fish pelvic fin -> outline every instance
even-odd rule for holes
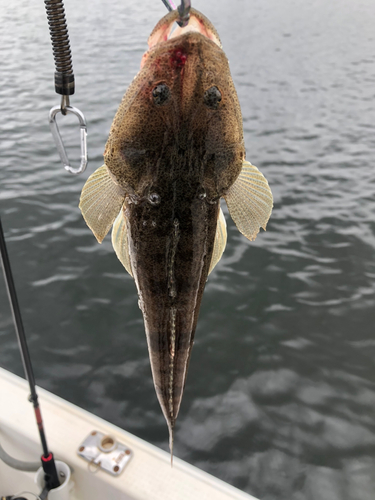
[[[120,211],[125,199],[125,192],[113,179],[105,164],[90,175],[83,188],[80,199],[79,207],[84,218],[87,224],[92,231],[99,243],[101,243],[111,227],[116,217]]]
[[[210,265],[209,271],[209,275],[220,260],[224,251],[226,246],[227,238],[226,222],[225,217],[221,208],[220,208],[218,216],[213,252]]]
[[[129,274],[133,277],[129,252],[128,242],[127,227],[126,218],[124,210],[120,210],[120,212],[117,217],[113,225],[112,232],[112,244],[116,254],[118,258]]]
[[[261,172],[254,166],[250,163],[244,160],[241,172],[235,182],[229,189],[225,197],[229,212],[239,231],[247,238],[251,241],[255,240],[261,226],[266,231],[266,226],[271,214],[273,205],[273,196],[267,181]]]

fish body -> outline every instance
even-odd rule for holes
[[[272,207],[272,196],[267,182],[257,169],[245,160],[241,111],[226,57],[216,30],[202,14],[192,8],[189,26],[178,29],[170,36],[170,31],[179,13],[172,11],[159,22],[149,37],[149,49],[143,57],[140,71],[128,89],[114,119],[104,153],[105,165],[90,176],[82,192],[80,206],[84,217],[100,243],[113,224],[112,241],[117,255],[127,270],[134,278],[144,319],[152,372],[156,392],[170,431],[171,450],[173,443],[173,430],[181,401],[203,292],[208,275],[221,257],[226,243],[225,219],[220,208],[220,199],[224,196],[238,229],[250,239],[254,239],[260,227],[267,223]]]

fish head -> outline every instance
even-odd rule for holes
[[[117,181],[128,193],[143,196],[155,179],[157,167],[165,157],[181,156],[190,157],[192,162],[202,164],[201,181],[209,199],[217,199],[223,196],[239,175],[245,155],[240,107],[229,69],[228,61],[221,47],[219,36],[210,21],[193,8],[188,26],[171,31],[179,13],[173,11],[161,19],[149,37],[149,49],[143,57],[140,71],[125,95],[114,120],[105,151],[105,164]]]

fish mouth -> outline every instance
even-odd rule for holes
[[[179,14],[177,10],[172,11],[162,18],[155,27],[148,40],[149,49],[151,49],[172,39],[186,34],[187,33],[199,33],[212,41],[221,48],[222,46],[218,33],[213,25],[205,16],[195,9],[191,8],[189,22],[186,27],[178,27],[173,30],[174,24],[179,19]]]

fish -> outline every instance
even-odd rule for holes
[[[221,258],[227,242],[226,220],[219,202],[224,198],[230,215],[240,232],[252,242],[261,228],[265,229],[273,208],[273,198],[268,182],[258,169],[246,160],[241,109],[228,64],[217,30],[204,15],[192,8],[188,25],[171,31],[179,15],[176,10],[169,13],[158,22],[148,40],[149,48],[142,57],[140,70],[126,92],[114,118],[104,152],[104,164],[89,177],[82,190],[79,207],[87,224],[100,244],[112,226],[112,244],[118,259],[134,279],[143,316],[153,380],[157,396],[169,430],[171,459],[173,455],[173,435],[185,385],[203,292],[209,275]]]

